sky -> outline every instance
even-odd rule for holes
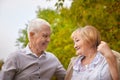
[[[18,32],[19,32],[20,29],[25,29],[25,24],[32,19],[36,18],[36,12],[38,9],[38,7],[42,9],[50,8],[51,9],[55,9],[54,4],[55,4],[57,0],[45,1],[47,0],[0,0],[0,59],[5,60],[6,60],[6,59],[10,53],[15,52],[13,51],[17,50],[16,44],[16,40],[19,36]],[[65,0],[64,6],[67,7],[69,7],[71,3],[72,0]]]

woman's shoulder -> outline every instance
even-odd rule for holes
[[[79,56],[75,56],[71,58],[70,63],[75,64],[73,63],[81,57],[81,56],[80,54]]]
[[[71,61],[75,60],[80,56],[73,56],[71,59]]]
[[[116,58],[120,61],[120,53],[114,50],[112,50],[112,51]]]
[[[119,74],[120,76],[120,53],[114,50],[112,50],[112,51],[116,58],[117,62],[117,63]]]

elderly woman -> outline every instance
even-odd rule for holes
[[[74,47],[76,50],[76,55],[77,53],[78,57],[72,59],[67,71],[67,76],[66,74],[65,80],[113,80],[111,79],[116,80],[118,80],[118,76],[117,69],[114,68],[117,68],[116,64],[114,65],[116,66],[113,66],[109,60],[110,60],[109,58],[105,58],[105,56],[112,58],[113,58],[113,62],[114,61],[116,62],[115,58],[110,56],[113,56],[112,52],[109,52],[112,50],[108,49],[107,49],[109,53],[111,53],[110,55],[104,52],[108,52],[103,50],[102,50],[104,54],[100,54],[102,53],[97,50],[97,49],[101,49],[97,47],[100,43],[104,45],[105,43],[103,42],[101,43],[100,35],[96,28],[95,28],[91,26],[86,26],[82,28],[79,28],[72,33],[72,36],[71,36],[74,42]]]

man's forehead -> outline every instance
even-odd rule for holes
[[[50,26],[46,25],[47,24],[42,24],[42,26],[41,24],[39,28],[42,29],[50,29]]]
[[[50,27],[46,25],[42,25],[36,29],[39,29],[37,30],[41,32],[46,31],[51,31]]]
[[[47,34],[45,35],[51,34],[51,31],[45,31],[43,30],[39,32],[42,34]]]

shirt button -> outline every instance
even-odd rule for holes
[[[40,79],[40,75],[38,78]]]

